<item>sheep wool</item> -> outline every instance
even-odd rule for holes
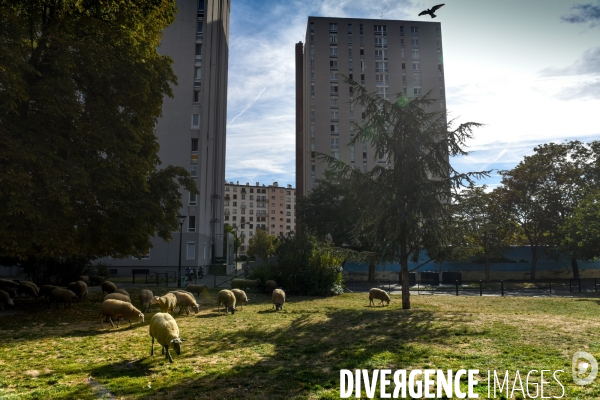
[[[58,286],[50,285],[42,285],[38,293],[38,298],[42,296],[44,296],[46,300],[49,300],[50,295],[53,290],[59,288]]]
[[[105,281],[104,283],[103,281],[101,285],[103,296],[105,291],[106,292],[109,294],[117,291],[117,288],[115,284],[109,281]]]
[[[184,310],[186,311],[186,315],[190,314],[188,308],[189,306],[196,315],[199,311],[199,307],[193,294],[185,291],[177,290],[169,292],[176,296],[177,301],[177,306],[180,306],[179,315]]]
[[[267,280],[265,283],[265,291],[268,293],[270,293],[277,288],[277,285],[275,281],[273,280]]]
[[[37,299],[39,292],[36,287],[33,286],[29,284],[24,283],[20,283],[18,287],[17,288],[17,293],[20,297],[21,294],[25,294],[27,296]]]
[[[158,304],[161,312],[165,313],[168,312],[172,314],[174,309],[177,304],[177,300],[176,296],[172,293],[168,293],[161,297],[155,296],[151,303],[152,304]]]
[[[56,308],[59,309],[59,303],[64,303],[64,309],[68,308],[72,302],[77,300],[77,295],[73,292],[67,289],[57,288],[52,291],[50,295],[49,304],[49,308],[52,302],[56,302]]]
[[[130,297],[126,295],[119,293],[115,293],[117,292],[108,294],[104,297],[104,301],[106,300],[113,299],[123,301],[128,303],[132,303]]]
[[[0,309],[4,310],[4,304],[14,306],[14,303],[7,292],[3,290],[0,290]]]
[[[233,292],[229,290],[224,289],[219,292],[217,297],[218,307],[218,312],[220,312],[220,305],[223,304],[225,308],[225,315],[230,310],[233,316],[236,310],[236,298]]]
[[[80,281],[72,282],[68,285],[67,289],[73,291],[77,296],[79,300],[79,301],[83,301],[84,299],[88,294],[88,289],[87,285],[84,281],[78,280]]]
[[[114,299],[104,300],[101,306],[101,327],[103,327],[103,322],[106,317],[114,328],[113,319],[117,322],[117,327],[119,327],[119,323],[118,318],[121,317],[128,320],[132,327],[131,319],[135,318],[139,318],[143,324],[144,320],[144,314],[136,308],[130,303]]]
[[[154,339],[162,346],[162,354],[166,353],[165,358],[169,360],[172,364],[173,360],[169,350],[170,345],[172,345],[177,355],[180,355],[181,351],[181,344],[184,340],[180,338],[179,328],[174,318],[169,313],[157,313],[151,318],[149,330],[152,342],[151,356],[154,356]]]
[[[186,287],[187,291],[191,293],[196,294],[198,297],[199,299],[200,294],[206,290],[208,290],[207,289],[206,285],[200,284],[188,284]]]
[[[391,300],[390,297],[387,292],[381,289],[377,288],[372,288],[369,293],[370,306],[374,305],[374,301],[375,299],[380,300],[380,305],[384,306],[383,305],[383,302],[386,301],[388,306]]]
[[[130,297],[129,293],[126,290],[122,289],[118,289],[114,292],[117,293],[119,293]]]
[[[2,288],[4,287],[16,289],[19,285],[20,284],[11,280],[3,279],[0,278],[0,288]]]
[[[283,309],[283,305],[285,302],[285,293],[283,290],[279,289],[275,289],[272,294],[272,299],[273,305],[276,310],[281,310]]]
[[[234,295],[236,298],[236,304],[241,304],[243,309],[243,305],[247,305],[248,301],[249,301],[246,294],[243,290],[237,289],[232,289],[231,292],[235,294]]]
[[[139,299],[142,306],[142,310],[143,312],[147,312],[151,305],[151,302],[154,296],[153,295],[152,291],[151,291],[147,289],[140,290]]]
[[[253,280],[236,278],[231,281],[231,287],[232,289],[237,288],[244,290],[247,288],[257,288],[261,284],[261,280],[259,279]]]

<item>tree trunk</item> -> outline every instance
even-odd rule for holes
[[[571,255],[571,263],[573,274],[573,279],[580,279],[580,277],[577,259],[575,256]]]
[[[401,246],[400,257],[402,280],[402,309],[410,309],[410,296],[409,281],[408,258],[408,254],[406,250],[405,241],[402,241]]]
[[[485,259],[485,276],[486,282],[490,283],[490,265],[489,256],[486,256]]]
[[[371,264],[373,263],[369,264],[368,277],[368,281],[370,282],[374,282],[375,280],[375,264]]]

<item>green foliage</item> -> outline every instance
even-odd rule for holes
[[[266,264],[270,255],[274,254],[276,247],[277,239],[274,235],[270,235],[267,231],[260,229],[256,229],[254,236],[249,240],[249,246],[247,254],[252,255],[258,255]]]
[[[170,166],[159,169],[158,146],[153,129],[160,115],[164,96],[172,96],[170,85],[177,83],[168,58],[157,54],[162,32],[174,20],[175,6],[171,0],[113,2],[64,0],[59,2],[17,0],[0,4],[0,145],[0,255],[23,259],[52,260],[89,259],[116,254],[123,256],[146,254],[151,246],[150,237],[156,235],[168,240],[178,228],[176,216],[181,204],[180,185],[195,193],[195,183],[183,168]]]
[[[224,231],[223,250],[223,255],[227,254],[227,243],[226,238],[228,233],[232,233],[234,237],[234,257],[237,253],[238,249],[241,244],[241,239],[237,236],[237,232],[235,228],[233,228],[230,224],[226,223],[224,225]]]
[[[41,284],[49,284],[66,285],[71,282],[79,280],[79,276],[87,273],[90,267],[89,259],[84,257],[75,257],[56,259],[51,258],[41,259],[31,257],[21,263],[22,270],[35,282]]]
[[[560,234],[563,235],[563,246],[575,250],[581,259],[586,260],[596,260],[600,258],[600,191],[589,193],[565,220],[564,224],[560,228]]]

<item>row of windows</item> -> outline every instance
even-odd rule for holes
[[[374,34],[379,35],[387,35],[387,25],[374,25]],[[338,23],[329,23],[329,30],[331,33],[338,32]],[[410,26],[411,35],[418,35],[419,31],[418,27],[414,26]],[[353,25],[348,23],[348,33],[353,33]],[[359,32],[361,35],[364,33],[363,28],[363,24],[359,24]],[[404,26],[400,26],[400,34],[403,35],[404,33]],[[314,33],[314,23],[311,23],[310,31]],[[436,31],[439,35],[439,28],[436,28]]]

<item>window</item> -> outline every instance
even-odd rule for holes
[[[200,93],[199,91],[194,91],[193,94],[193,102],[195,103],[199,103]]]
[[[375,65],[375,72],[378,73],[387,73],[388,71],[387,62],[376,62]]]
[[[189,193],[189,204],[190,206],[197,205],[197,194],[193,193]]]
[[[331,133],[333,135],[339,135],[339,125],[330,125]]]
[[[338,99],[336,98],[332,98],[330,99],[331,103],[331,107],[338,107]]]
[[[348,57],[351,59],[353,56],[352,48],[349,48],[348,51]]]
[[[334,150],[339,150],[339,138],[331,138],[331,149]]]
[[[348,33],[352,33],[352,24],[348,24]]]
[[[203,23],[201,22],[197,22],[197,27],[196,38],[198,39],[202,39],[203,35]]]
[[[416,88],[415,86],[414,91],[414,95],[421,95],[421,88]]]
[[[201,78],[201,67],[195,67],[194,74],[194,76],[195,84],[200,82]],[[196,84],[195,86],[197,86]]]
[[[195,216],[189,216],[188,219],[188,232],[195,232],[196,230],[196,220]]]
[[[330,88],[330,94],[335,95],[339,94],[338,93],[338,86],[336,85],[331,85]]]
[[[336,81],[338,80],[338,76],[337,73],[330,73],[330,80],[332,81]]]
[[[330,57],[337,57],[338,54],[337,49],[338,51],[337,47],[330,47]]]
[[[387,50],[377,49],[375,51],[375,59],[378,60],[387,60]]]
[[[375,37],[374,39],[374,43],[376,47],[386,47],[387,45],[387,37]]]
[[[420,69],[420,64],[418,63],[414,63],[412,64],[413,66],[413,70],[415,71],[419,71]]]
[[[363,35],[363,24],[360,24],[359,27],[359,31],[360,35]]]
[[[192,129],[197,129],[199,128],[200,120],[200,115],[198,114],[193,114],[192,117]]]
[[[331,115],[331,120],[338,120],[339,118],[339,116],[338,111],[331,111],[330,114],[331,114],[330,117]]]
[[[419,60],[420,56],[419,51],[417,50],[413,50],[412,53],[412,59],[415,60]]]
[[[388,86],[388,75],[378,74],[375,75],[376,86]]]
[[[411,39],[411,43],[412,47],[419,47],[419,39]]]
[[[191,141],[191,151],[193,152],[197,152],[198,150],[198,138],[192,138]]]
[[[352,44],[352,36],[348,36],[348,44]]]
[[[330,32],[337,32],[337,24],[335,23],[330,23],[329,26]]]
[[[418,36],[419,32],[418,29],[418,27],[411,26],[411,36]]]
[[[196,257],[196,244],[193,242],[189,242],[187,243],[186,258],[188,260],[194,260]]]
[[[386,26],[384,25],[374,25],[374,34],[377,35],[386,35]]]
[[[330,43],[336,44],[337,42],[337,35],[330,35]]]
[[[404,34],[404,28],[402,25],[400,28],[400,35],[403,36]]]
[[[349,71],[353,71],[353,62],[351,61],[349,61]],[[350,79],[352,79],[351,77]]]
[[[389,99],[389,88],[387,87],[378,87],[377,90],[377,95],[381,98],[385,99]]]
[[[196,44],[196,48],[195,55],[196,60],[201,60],[202,58],[202,45],[200,44]]]
[[[337,60],[330,60],[330,69],[335,69],[336,71],[338,67],[338,63]]]
[[[413,78],[413,82],[414,86],[421,86],[421,75],[419,74],[415,74]]]
[[[190,174],[192,178],[196,178],[197,176],[197,164],[191,164],[190,169]]]

